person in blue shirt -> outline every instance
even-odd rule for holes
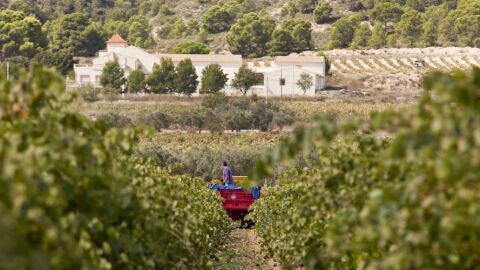
[[[226,161],[224,161],[223,164],[223,181],[224,185],[234,185],[233,174],[231,169],[228,165]]]

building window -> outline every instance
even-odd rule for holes
[[[261,85],[263,86],[265,81],[265,77],[263,73],[257,73],[255,74],[256,78],[256,85]]]
[[[284,78],[280,78],[279,81],[279,85],[281,86],[285,86],[286,84],[286,79]]]

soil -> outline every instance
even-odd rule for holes
[[[281,269],[280,265],[271,260],[266,259],[264,254],[262,253],[258,238],[253,229],[235,229],[230,236],[230,240],[217,255],[219,260],[213,268],[217,270],[277,270]]]

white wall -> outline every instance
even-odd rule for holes
[[[263,88],[258,86],[254,87],[252,90],[252,94],[254,93],[258,95],[264,96],[266,92],[265,90],[268,89],[268,95],[277,96],[300,96],[304,94],[303,90],[296,85],[302,73],[307,73],[312,77],[314,84],[304,95],[315,96],[316,90],[322,90],[324,86],[324,78],[311,70],[295,66],[284,66],[273,69],[267,70],[260,70],[264,75],[264,83]],[[281,77],[285,80],[285,85],[281,86],[280,82]]]
[[[255,72],[264,74],[264,84],[255,86],[250,90],[249,94],[256,94],[263,97],[268,89],[268,95],[273,96],[300,96],[305,94],[303,92],[296,84],[303,72],[310,74],[315,82],[312,88],[307,91],[306,95],[311,96],[315,95],[316,91],[323,89],[325,85],[324,70],[324,63],[279,63],[271,62],[271,65],[267,67],[251,67]],[[150,63],[143,63],[137,58],[127,55],[123,55],[121,53],[110,53],[97,58],[93,60],[93,65],[75,65],[76,84],[80,85],[88,83],[96,87],[100,86],[98,79],[105,64],[116,59],[125,72],[125,76],[129,76],[130,72],[141,67],[142,71],[147,75],[151,72],[145,67],[153,63],[151,58],[144,60]],[[232,80],[243,63],[228,62],[223,63],[218,63],[229,79],[224,90],[227,95],[242,95],[239,91],[231,87]],[[200,61],[194,61],[193,64],[197,74],[200,88],[202,73],[203,69],[211,64],[215,64],[218,62]],[[121,43],[120,46],[109,47],[109,50],[125,49]],[[281,77],[285,79],[285,85],[281,87],[280,82]],[[154,59],[154,63],[160,63],[160,59]],[[126,52],[134,49],[128,48]],[[178,66],[178,61],[173,63]],[[110,44],[114,46],[119,44]]]

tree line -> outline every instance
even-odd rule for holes
[[[159,94],[176,94],[189,96],[197,91],[199,84],[198,77],[194,66],[189,58],[180,61],[176,67],[171,58],[162,58],[159,64],[155,63],[151,73],[147,75],[140,69],[134,70],[125,79],[125,73],[117,61],[113,61],[106,64],[102,71],[100,78],[100,83],[103,87],[105,92],[109,93],[118,94],[123,92],[134,93],[145,92]],[[216,64],[210,64],[201,71],[202,74],[199,94],[214,94],[227,87],[228,75],[224,73],[220,65]],[[244,96],[246,96],[250,89],[260,82],[256,73],[244,63],[235,74],[230,85]],[[313,78],[309,73],[302,72],[296,84],[305,94],[314,84]]]
[[[65,75],[71,70],[75,57],[91,57],[104,47],[104,43],[113,33],[118,33],[133,45],[144,48],[156,48],[158,39],[180,39],[170,50],[175,53],[206,53],[210,51],[209,44],[216,35],[223,35],[231,52],[247,57],[275,56],[316,49],[312,32],[313,24],[332,23],[332,27],[319,34],[328,36],[326,43],[317,44],[317,49],[445,46],[480,46],[480,31],[478,25],[480,13],[480,4],[475,0],[340,0],[335,6],[324,0],[290,0],[282,6],[281,14],[272,16],[264,9],[269,5],[266,1],[232,0],[223,2],[199,0],[197,5],[206,5],[206,11],[198,18],[183,19],[174,12],[175,3],[164,0],[98,0],[94,1],[52,0],[10,0],[1,3],[0,20],[0,61],[9,61],[24,67],[33,61],[56,68]],[[339,4],[353,11],[353,15],[339,17]]]
[[[197,91],[199,84],[198,76],[191,60],[187,58],[181,61],[175,66],[171,58],[162,58],[159,64],[155,63],[151,73],[147,75],[140,69],[132,71],[126,79],[124,71],[116,60],[106,64],[102,71],[100,79],[101,84],[106,92],[120,93],[125,90],[130,93],[145,92],[159,94],[179,94],[189,96]],[[201,71],[202,75],[199,94],[212,94],[217,93],[226,87],[228,80],[228,75],[224,73],[220,65],[216,64],[210,64]],[[256,72],[243,65],[238,71],[232,81],[231,86],[238,90],[245,96],[250,89],[259,82]]]

